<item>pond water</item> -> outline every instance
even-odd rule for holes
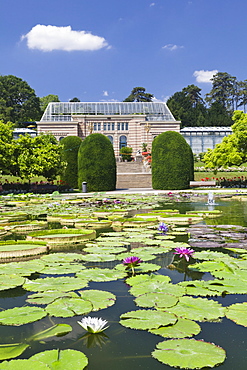
[[[144,330],[129,329],[119,324],[120,314],[139,309],[134,302],[134,298],[129,292],[129,288],[124,279],[111,282],[90,282],[87,289],[97,289],[112,292],[117,298],[116,303],[112,306],[91,314],[90,316],[101,317],[109,322],[109,328],[102,334],[86,334],[76,322],[83,316],[68,318],[46,317],[33,323],[16,327],[2,325],[0,339],[2,344],[23,342],[28,337],[57,323],[66,323],[72,326],[72,332],[62,337],[53,337],[41,343],[33,342],[18,359],[27,359],[36,353],[50,349],[72,349],[84,352],[89,360],[88,370],[134,370],[138,369],[147,370],[159,370],[172,369],[172,367],[162,364],[150,356],[158,343],[166,340],[160,336],[152,334]],[[213,343],[225,349],[227,356],[225,362],[217,367],[223,370],[245,370],[247,357],[247,329],[224,317],[220,322],[200,322],[201,332],[193,338]],[[247,227],[247,211],[246,202],[236,201],[222,198],[217,200],[213,207],[223,212],[221,216],[216,218],[208,218],[199,224],[218,225],[239,225]],[[151,262],[161,266],[158,274],[169,276],[174,284],[180,281],[198,279],[198,273],[195,278],[192,272],[188,275],[175,269],[168,268],[174,259],[174,255],[172,251],[159,256]],[[25,306],[27,296],[31,294],[22,288],[16,288],[0,292],[0,308],[5,309]],[[200,200],[196,202],[184,202],[173,204],[161,204],[159,208],[166,209],[176,208],[182,213],[194,210],[207,210],[209,206]],[[223,297],[209,297],[225,306],[235,303],[247,302],[247,294],[229,294]],[[87,267],[110,267],[115,265],[111,262],[103,263],[87,263]],[[199,275],[206,281],[209,277],[209,273]],[[47,277],[49,275],[36,274],[33,278]],[[184,241],[184,237],[178,237],[178,241]]]

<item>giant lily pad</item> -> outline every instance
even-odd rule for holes
[[[30,280],[26,279],[26,281],[24,285],[23,284],[23,288],[29,291],[40,292],[44,291],[53,290],[61,291],[65,292],[73,290],[77,290],[86,287],[89,281],[81,279],[72,277],[48,277],[43,279]]]
[[[120,316],[120,324],[126,327],[133,329],[140,329],[142,330],[158,328],[160,326],[164,326],[173,324],[177,321],[177,317],[173,314],[166,312],[151,310],[135,310],[137,311],[132,311],[125,313]]]
[[[159,335],[166,338],[182,338],[191,337],[200,333],[201,329],[199,325],[194,321],[186,319],[179,318],[175,324],[163,327],[163,326],[156,329],[148,330],[153,334]]]
[[[181,317],[189,319],[203,322],[204,321],[211,321],[219,319],[225,315],[225,309],[222,305],[215,301],[202,298],[196,298],[185,296],[180,297],[178,304],[176,306],[169,308],[169,311]]]
[[[241,325],[247,327],[247,302],[242,302],[244,303],[239,303],[231,305],[232,306],[227,307],[226,312],[226,317],[231,320],[235,322],[236,324]]]
[[[157,349],[152,352],[152,356],[164,364],[185,369],[200,369],[206,367],[214,367],[224,362],[226,355],[225,351],[220,347],[214,344],[205,342],[201,340],[187,339],[177,339],[175,340],[170,340],[158,343]]]
[[[5,310],[0,312],[0,323],[3,325],[9,325],[18,326],[36,321],[41,319],[47,315],[47,314],[44,309],[37,307],[32,307],[29,306],[25,307],[17,307],[10,309]]]
[[[7,275],[7,274],[5,275],[0,275],[0,291],[3,290],[11,289],[12,288],[23,285],[24,281],[25,283],[25,278],[19,275],[12,274]]]

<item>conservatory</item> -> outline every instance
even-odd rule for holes
[[[59,140],[67,136],[78,136],[83,139],[92,133],[101,133],[105,135],[109,138],[113,145],[116,156],[118,156],[120,150],[124,145],[133,148],[133,156],[141,151],[142,147],[142,143],[146,143],[148,148],[150,149],[154,138],[161,133],[168,131],[173,131],[180,132],[180,122],[176,121],[165,103],[161,102],[51,102],[47,107],[41,119],[37,124],[38,133],[44,132],[46,133],[50,132]]]

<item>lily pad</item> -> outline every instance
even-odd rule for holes
[[[91,254],[83,255],[83,260],[89,262],[99,262],[114,261],[116,259],[116,255],[114,254],[105,254],[103,253],[99,254],[93,253],[95,254]]]
[[[44,305],[50,304],[58,298],[78,298],[78,295],[74,292],[68,292],[52,291],[48,291],[46,292],[42,292],[34,294],[28,296],[26,300],[29,304]]]
[[[0,275],[0,291],[10,289],[19,286],[23,285],[25,281],[25,278],[19,275],[11,274],[13,275],[9,275],[5,274],[7,275]]]
[[[21,370],[19,369],[31,370],[35,369],[36,370],[47,370],[51,369],[45,363],[38,361],[29,359],[27,360],[23,359],[22,361],[21,359],[19,360],[3,361],[5,362],[1,363],[1,370]]]
[[[41,257],[40,260],[45,262],[48,263],[69,263],[73,262],[82,261],[83,259],[83,255],[78,253],[53,253]]]
[[[214,344],[205,342],[201,340],[187,339],[175,339],[157,343],[157,349],[152,352],[152,356],[161,362],[165,364],[170,366],[177,367],[185,369],[200,369],[206,367],[210,367],[212,368],[224,362],[226,355],[225,351],[220,347]]]
[[[0,312],[0,323],[3,325],[9,325],[18,326],[36,321],[40,320],[41,319],[47,315],[47,314],[44,309],[37,307],[33,307],[27,306],[25,307],[17,307],[10,309],[5,310]]]
[[[97,311],[111,306],[115,304],[116,298],[116,296],[112,293],[107,291],[95,290],[84,290],[77,292],[80,294],[81,298],[85,300],[90,301],[93,307],[92,311]]]
[[[121,279],[125,277],[127,272],[117,271],[113,269],[102,268],[104,269],[99,268],[96,268],[92,269],[87,269],[77,273],[76,276],[81,279],[87,279],[90,281],[98,281],[96,282],[105,281],[111,281]]]
[[[25,343],[15,343],[13,344],[1,344],[0,347],[0,360],[4,360],[12,358],[15,358],[21,355],[29,346],[29,344]]]
[[[175,324],[163,327],[156,329],[148,330],[153,334],[159,335],[166,338],[182,338],[191,337],[200,333],[201,329],[201,327],[194,321],[186,319],[180,318],[179,318]]]
[[[60,317],[72,317],[78,315],[83,315],[88,313],[92,311],[93,307],[91,303],[78,297],[79,298],[69,298],[65,297],[67,298],[59,298],[50,304],[46,307],[46,312],[50,314],[51,316]]]
[[[232,306],[227,307],[226,312],[226,317],[231,320],[235,322],[236,324],[241,325],[247,327],[247,302],[242,302],[244,303],[239,303],[231,305]]]
[[[64,292],[81,289],[82,288],[86,287],[88,285],[88,281],[86,280],[81,279],[72,277],[49,277],[41,279],[31,280],[26,279],[26,281],[24,285],[23,284],[23,288],[29,291],[39,292],[51,290],[63,291]]]
[[[181,317],[202,322],[205,321],[213,321],[219,319],[225,315],[225,309],[222,305],[215,301],[202,298],[196,298],[185,296],[180,297],[178,304],[175,306],[170,308],[169,311]]]
[[[137,311],[132,311],[125,313],[120,316],[120,324],[126,327],[133,329],[138,329],[142,330],[158,328],[160,326],[164,326],[173,324],[177,321],[177,317],[173,314],[166,312],[151,310],[135,310]]]
[[[61,336],[66,334],[72,331],[72,327],[70,325],[66,324],[57,324],[53,326],[36,334],[29,338],[28,337],[28,341],[38,341],[43,340],[49,338],[53,336]]]
[[[69,367],[80,370],[84,369],[87,365],[88,364],[88,360],[85,354],[79,351],[74,350],[70,349],[65,349],[67,350],[53,350],[41,352],[36,354],[29,359],[36,360],[48,365],[48,368],[56,370],[63,370],[68,368],[69,363]]]
[[[163,292],[157,292],[155,293],[147,293],[140,296],[135,299],[135,304],[136,302],[137,306],[144,307],[153,307],[157,309],[161,309],[171,307],[175,305],[178,301],[178,297],[175,296],[170,294],[167,294]]]
[[[156,264],[148,263],[141,263],[140,265],[134,268],[135,272],[135,273],[139,273],[150,272],[157,271],[162,267]],[[115,266],[115,269],[122,271],[126,271],[126,266],[123,265],[123,264],[119,264]]]

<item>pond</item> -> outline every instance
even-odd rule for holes
[[[68,221],[77,219],[101,212],[111,212],[111,216],[101,215],[98,220],[109,218],[115,226],[97,230],[97,238],[66,246],[54,244],[48,254],[32,257],[26,257],[24,262],[13,259],[7,263],[2,261],[0,277],[12,279],[11,275],[16,274],[26,280],[14,287],[0,291],[0,306],[2,310],[25,307],[26,313],[13,312],[13,316],[24,316],[24,323],[16,323],[13,317],[9,323],[2,321],[0,312],[1,333],[0,344],[11,344],[10,354],[6,361],[0,363],[0,369],[19,369],[21,364],[14,359],[29,359],[35,354],[53,349],[62,351],[69,349],[82,352],[88,357],[87,370],[135,370],[139,368],[143,370],[154,370],[171,369],[175,367],[159,361],[151,355],[159,343],[174,340],[176,336],[163,337],[159,334],[150,332],[163,327],[172,327],[174,322],[156,326],[152,323],[145,329],[146,321],[150,321],[152,312],[167,312],[178,320],[182,318],[196,323],[200,332],[180,337],[213,343],[225,350],[226,358],[216,367],[223,370],[246,370],[246,319],[237,324],[235,319],[226,318],[224,309],[234,304],[247,302],[247,253],[244,248],[246,241],[247,214],[246,199],[236,199],[228,197],[218,197],[213,205],[207,205],[203,197],[153,197],[141,200],[134,197],[127,199],[122,197],[118,204],[114,198],[115,211],[118,215],[114,214],[113,202],[97,195],[95,201],[91,200],[87,203],[61,199],[43,199],[38,204],[39,210],[28,202],[20,208],[33,219],[45,220],[48,215],[65,214],[56,224],[48,224],[49,234],[54,227],[59,228],[57,235],[63,239],[62,231],[76,228],[76,222]],[[109,328],[102,333],[88,334],[77,322],[85,316],[98,317],[108,321]],[[14,240],[24,240],[29,232],[17,232],[15,228],[19,223],[9,219],[3,226],[9,232],[1,237],[7,242]],[[72,328],[62,335],[41,336],[37,339],[31,339],[34,335],[58,324],[66,324]],[[132,275],[131,270],[126,271],[121,261],[128,256],[138,256],[143,260]],[[188,247],[195,249],[195,255],[187,262],[185,258],[174,254],[174,248],[184,245],[189,242]],[[133,312],[140,310],[148,312],[141,324],[126,323]],[[78,297],[92,303],[93,310],[84,307],[84,313],[78,314]],[[33,315],[29,307],[46,310],[41,318],[27,320]],[[155,212],[167,210],[168,223],[162,218],[153,220]],[[167,295],[178,298],[176,302],[167,306],[160,303]],[[169,231],[163,235],[157,229],[161,220],[169,226]],[[229,274],[236,274],[240,287],[230,286]],[[184,220],[177,223],[170,216],[175,209]],[[2,214],[7,210],[17,211],[16,205],[2,205]],[[206,305],[208,301],[212,306],[197,312],[195,306]],[[190,350],[182,348],[178,356],[184,357],[184,361]],[[186,364],[182,361],[181,368],[195,368],[192,361]],[[210,247],[207,257],[201,245],[209,243]],[[149,290],[150,280],[145,280],[147,276],[153,279],[155,290]],[[214,293],[207,284],[212,283],[216,278],[217,282]],[[210,358],[210,354],[199,352],[196,357]],[[178,283],[180,289],[187,289],[187,293],[181,294],[176,291]],[[218,279],[228,282],[229,288],[222,286]],[[128,219],[119,212],[128,209]],[[110,292],[111,296],[101,296],[101,292]],[[140,225],[134,224],[135,213]],[[179,300],[181,305],[184,298],[184,305],[177,310]],[[19,355],[13,347],[13,343],[17,344]],[[127,228],[123,223],[126,219],[130,221]],[[72,284],[66,289],[60,289],[65,284]],[[74,365],[75,370],[79,370],[85,367]],[[198,364],[199,368],[208,369],[215,366],[205,367]],[[192,282],[205,285],[189,286]],[[187,313],[185,306],[191,305],[191,309]],[[211,211],[205,218],[202,212]],[[44,280],[53,278],[59,279],[54,285],[54,280]],[[59,294],[51,298],[50,292]],[[196,301],[185,301],[188,297]],[[239,262],[242,271],[237,270]],[[59,368],[51,365],[48,369]],[[76,279],[76,287],[74,281],[65,279]],[[30,233],[37,236],[38,232]],[[155,300],[151,294],[156,294]],[[138,325],[143,325],[143,331]],[[98,251],[104,250],[103,255]],[[49,285],[43,286],[44,281]],[[193,219],[193,212],[197,218]]]

